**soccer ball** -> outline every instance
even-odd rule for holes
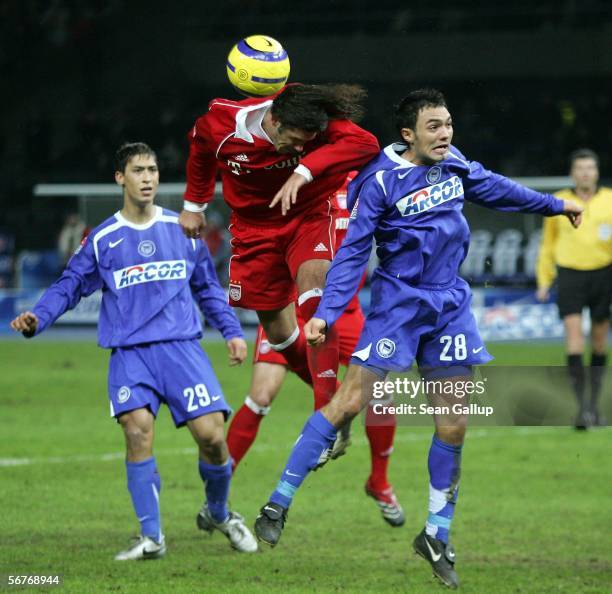
[[[264,97],[275,93],[285,85],[290,73],[290,61],[287,53],[279,42],[269,36],[261,35],[253,35],[242,40],[233,47],[228,55],[226,69],[229,81],[239,93],[252,97]]]

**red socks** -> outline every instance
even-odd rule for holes
[[[367,437],[369,441],[371,453],[371,474],[369,479],[369,483],[372,489],[378,491],[382,491],[386,489],[390,486],[387,475],[387,470],[389,462],[390,456],[393,450],[393,442],[396,426],[396,420],[395,415],[389,414],[374,414],[372,408],[368,406],[366,414],[366,422],[365,429]]]
[[[307,358],[311,376],[314,393],[314,407],[316,411],[330,401],[336,389],[339,360],[339,342],[337,332],[334,325],[327,333],[325,342],[320,347],[307,347]],[[306,322],[312,318],[319,304],[322,293],[320,289],[312,289],[299,296],[298,303],[299,314]]]
[[[245,402],[235,415],[230,425],[226,440],[231,458],[233,462],[233,471],[237,466],[250,448],[256,437],[261,422],[264,417],[269,411],[269,407],[260,407],[247,396]]]

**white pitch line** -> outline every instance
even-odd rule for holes
[[[110,453],[82,455],[32,458],[27,457],[21,458],[0,458],[0,468],[32,465],[39,464],[63,464],[83,462],[105,462],[125,458],[125,452],[114,452]],[[531,435],[551,432],[556,427],[515,427],[511,432],[505,433],[494,432],[490,429],[475,429],[467,432],[467,440],[490,437],[494,434],[498,437],[506,435],[522,435],[527,434]],[[393,443],[404,443],[431,440],[431,434],[397,433]],[[198,449],[194,448],[181,448],[156,450],[154,454],[163,456],[184,455],[195,455]],[[255,443],[250,450],[257,452],[263,452],[278,449],[278,445]],[[368,444],[366,437],[361,437],[352,441],[355,446],[364,446]],[[288,453],[290,446],[286,446]]]

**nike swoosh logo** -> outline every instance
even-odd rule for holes
[[[268,506],[266,506],[262,509],[269,511],[274,512],[276,513],[277,509],[276,511],[275,509]]]
[[[429,543],[427,539],[425,539],[425,541],[431,555],[433,561],[435,562],[439,561],[441,557],[441,553],[436,554]]]
[[[484,346],[482,346],[476,349],[472,349],[472,353],[475,354],[476,354],[483,350]]]
[[[221,399],[221,396],[214,396],[210,399],[212,399],[212,401],[217,401]]]
[[[123,236],[122,238],[114,242],[109,242],[109,247],[112,248],[116,247],[119,244],[124,240]]]
[[[159,553],[159,550],[153,550],[151,551],[146,549],[144,550],[143,551],[143,556],[150,556]]]
[[[287,471],[284,472],[289,476],[298,477],[298,478],[302,476],[301,475],[293,473],[287,470]]]
[[[411,173],[411,171],[410,170],[402,174],[398,174],[398,178],[400,179],[404,179],[405,177]]]

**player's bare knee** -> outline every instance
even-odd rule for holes
[[[141,426],[133,422],[129,422],[122,425],[127,448],[129,453],[136,455],[141,455],[152,451],[153,432],[150,428]]]
[[[215,464],[221,464],[228,458],[227,449],[223,426],[217,426],[209,427],[205,433],[199,435],[197,440],[200,453],[203,458],[210,463]]]
[[[593,353],[599,355],[605,354],[607,350],[609,327],[609,321],[606,320],[602,322],[597,321],[592,323],[591,338],[591,344]]]
[[[330,262],[326,260],[308,260],[301,265],[298,271],[296,282],[300,293],[316,288],[321,288],[325,286],[326,275],[330,265]]]
[[[444,424],[436,424],[436,434],[441,441],[453,445],[459,445],[463,444],[467,427],[467,419],[460,419],[452,422],[444,422]]]
[[[251,389],[250,399],[259,407],[262,408],[266,408],[270,406],[274,400],[276,393],[273,392],[265,387],[257,389]]]

